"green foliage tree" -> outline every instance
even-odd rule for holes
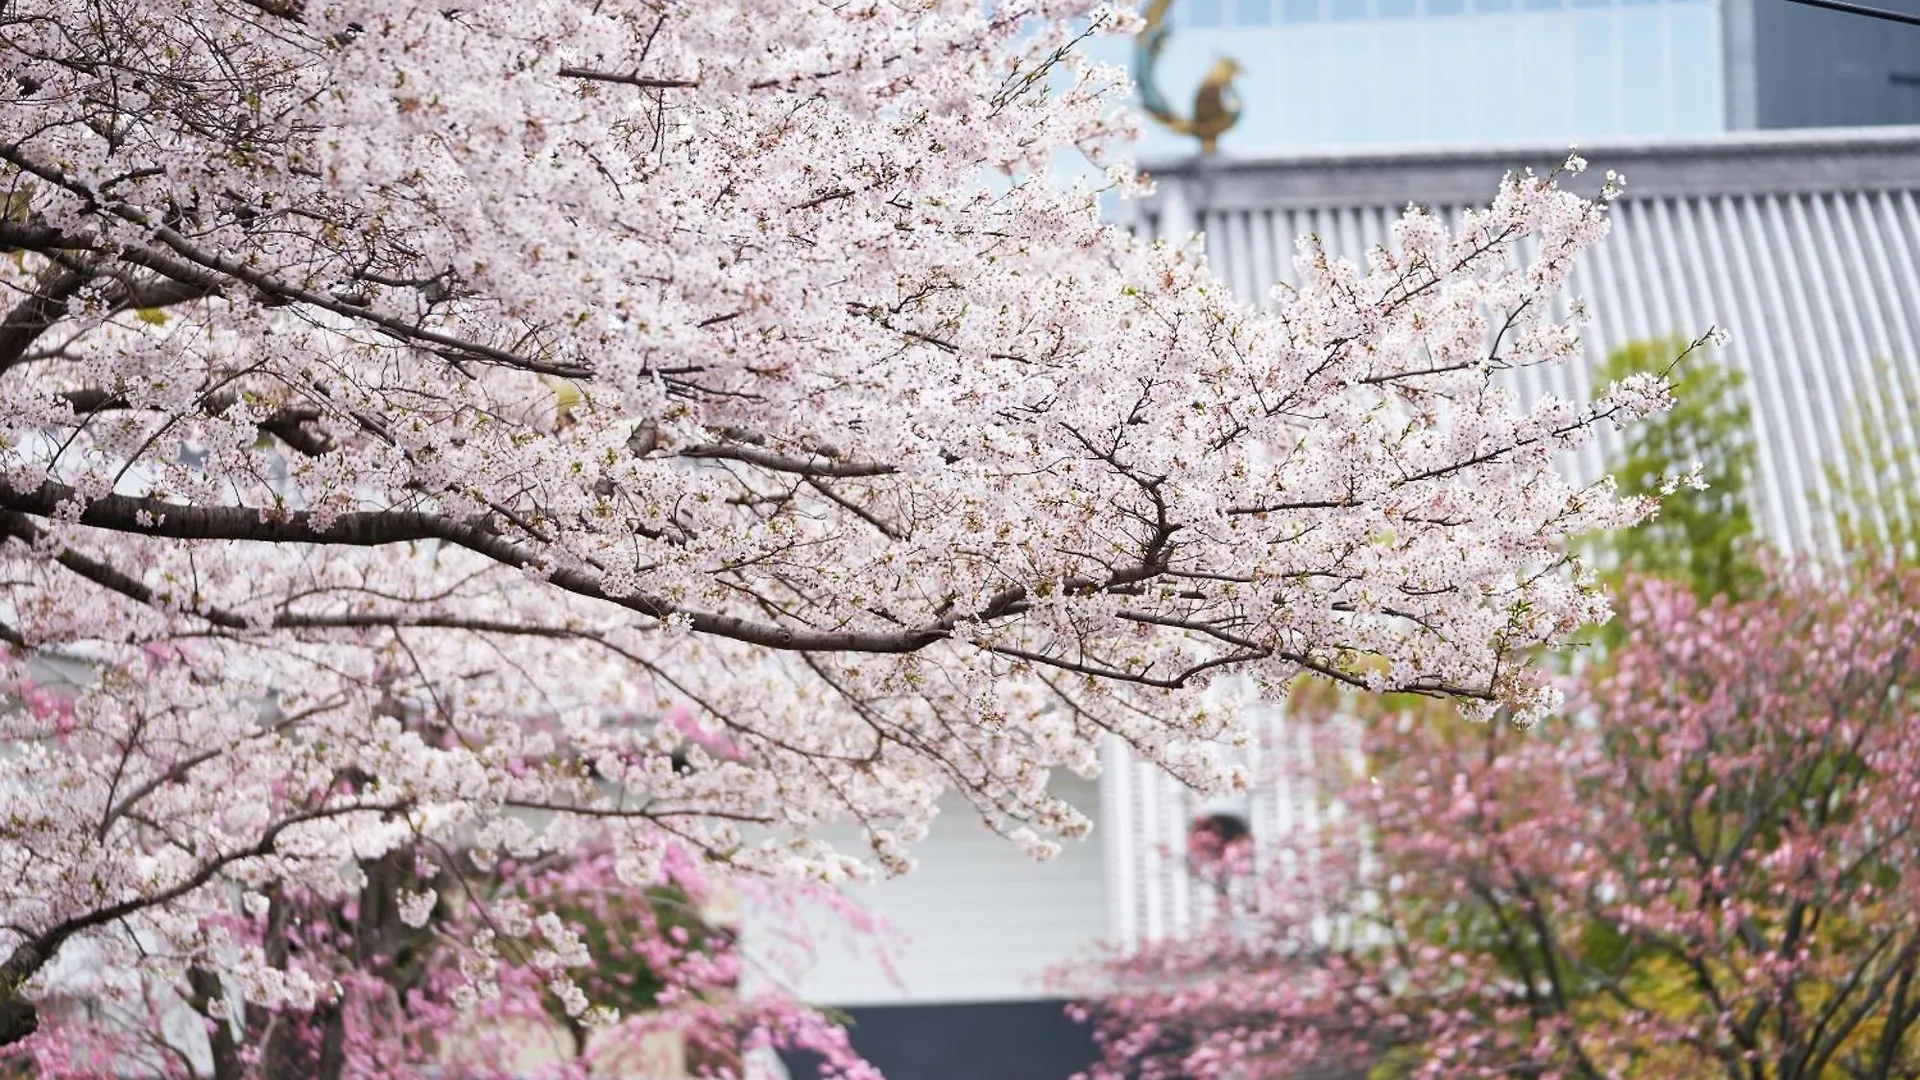
[[[1595,539],[1594,548],[1599,564],[1610,567],[1618,580],[1631,572],[1685,582],[1701,597],[1748,595],[1762,579],[1755,560],[1758,548],[1750,497],[1756,455],[1743,372],[1697,353],[1677,363],[1688,347],[1678,338],[1633,342],[1608,355],[1601,377],[1614,381],[1639,372],[1665,373],[1670,382],[1674,404],[1669,412],[1647,418],[1627,431],[1624,452],[1609,464],[1623,494],[1650,494],[1698,466],[1702,488],[1682,487],[1666,497],[1657,517],[1639,527]]]
[[[1920,562],[1920,435],[1913,428],[1920,415],[1920,390],[1892,364],[1882,360],[1856,378],[1839,460],[1825,463],[1826,490],[1815,496],[1833,522],[1845,551],[1857,558],[1885,558],[1908,563]]]

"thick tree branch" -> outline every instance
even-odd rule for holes
[[[965,616],[955,615],[924,628],[882,632],[817,630],[805,627],[769,625],[732,616],[696,611],[647,595],[611,596],[602,589],[598,574],[571,568],[544,567],[536,554],[478,523],[417,511],[368,511],[340,514],[323,529],[309,511],[276,511],[261,507],[189,506],[153,499],[111,494],[85,503],[72,488],[49,481],[32,490],[19,490],[0,479],[0,509],[43,518],[60,518],[63,506],[85,505],[77,517],[81,525],[118,532],[170,539],[219,540],[368,547],[436,540],[466,549],[515,569],[539,568],[553,586],[578,595],[610,602],[657,620],[682,615],[694,631],[779,650],[886,653],[913,652],[946,638]],[[994,604],[976,618],[993,617]]]
[[[39,289],[16,306],[0,323],[0,376],[20,362],[27,350],[40,336],[66,316],[71,300],[93,279],[93,275],[72,269],[61,269],[44,276]]]
[[[724,443],[691,447],[680,451],[680,457],[735,461],[779,472],[818,478],[853,478],[889,475],[898,471],[895,466],[882,463],[841,461],[824,454],[815,454],[808,457],[793,457],[734,443]]]
[[[224,999],[225,992],[217,975],[203,967],[195,966],[189,969],[187,977],[190,993],[186,1003],[206,1022],[214,1072],[212,1080],[244,1080],[243,1061],[229,1021],[214,1014],[211,1003]]]
[[[574,66],[562,66],[557,73],[562,77],[588,81],[621,84],[644,88],[691,88],[699,86],[698,80],[649,77],[632,74],[608,72]]]
[[[92,241],[84,235],[65,232],[37,222],[0,219],[0,253],[24,250],[45,253],[60,250],[81,250],[91,246]]]

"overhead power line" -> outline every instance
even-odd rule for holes
[[[1787,0],[1795,3],[1916,26],[1920,26],[1920,15],[1878,8],[1846,2],[1842,0]]]

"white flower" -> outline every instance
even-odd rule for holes
[[[400,920],[407,926],[417,928],[425,925],[432,915],[438,900],[436,891],[430,888],[422,892],[415,892],[408,890],[401,890],[396,894]]]
[[[570,980],[557,978],[548,984],[550,989],[560,1001],[567,1015],[577,1017],[588,1009],[588,1000],[584,992]]]

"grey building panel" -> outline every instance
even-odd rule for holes
[[[896,1004],[847,1008],[849,1038],[853,1049],[890,1080],[1066,1080],[1095,1064],[1101,1056],[1090,1029],[1068,1018],[1065,999],[1043,998],[1032,1000],[938,1004]],[[783,1053],[785,1071],[796,1080],[818,1076],[821,1062],[810,1054]]]
[[[1896,288],[1882,296],[1882,306],[1876,313],[1875,324],[1887,335],[1887,342],[1877,342],[1877,354],[1893,360],[1904,355],[1893,343],[1920,341],[1920,268],[1916,268],[1911,242],[1920,238],[1920,232],[1914,232],[1911,197],[1906,200],[1908,215],[1897,218],[1894,200],[1886,193],[1855,197],[1850,223],[1868,257],[1861,264],[1868,278],[1893,282]],[[1873,402],[1880,417],[1905,409],[1907,403],[1920,401],[1920,361],[1906,366],[1891,365],[1893,400]],[[1920,462],[1920,422],[1891,424],[1911,462]],[[1876,226],[1876,218],[1900,220],[1909,227],[1908,243],[1902,243]],[[1920,486],[1920,476],[1884,477],[1885,482],[1910,490]],[[1915,350],[1905,350],[1908,359]]]
[[[1613,208],[1613,232],[1575,271],[1568,294],[1585,297],[1595,316],[1582,333],[1590,362],[1631,341],[1673,336],[1696,337],[1714,324],[1730,328],[1735,340],[1718,357],[1745,372],[1758,450],[1756,518],[1766,534],[1792,550],[1833,551],[1839,537],[1821,508],[1828,470],[1844,461],[1845,438],[1861,409],[1887,415],[1891,404],[1859,397],[1874,392],[1876,364],[1886,364],[1898,386],[1920,387],[1920,201],[1920,127],[1733,135],[1706,140],[1603,145],[1582,151],[1596,166],[1583,185],[1610,167],[1628,176],[1627,194]],[[1549,168],[1565,151],[1538,146],[1331,153],[1254,162],[1185,163],[1153,170],[1160,190],[1140,209],[1151,232],[1157,220],[1192,221],[1205,228],[1207,258],[1237,294],[1259,302],[1292,278],[1293,237],[1311,232],[1335,254],[1358,260],[1388,237],[1399,208],[1412,201],[1456,220],[1463,206],[1487,199],[1501,174],[1519,163]],[[1524,401],[1548,394],[1584,401],[1594,394],[1589,364],[1515,372],[1510,383]],[[1570,457],[1569,468],[1581,478],[1595,477],[1620,443],[1617,433],[1602,430],[1592,446]],[[1896,436],[1914,445],[1912,418],[1891,417]]]
[[[1751,0],[1752,127],[1785,129],[1845,125],[1920,123],[1920,28],[1778,0]],[[1920,15],[1920,0],[1873,0],[1871,5]]]
[[[1758,81],[1754,60],[1755,4],[1774,0],[1721,0],[1723,53],[1724,59],[1723,88],[1726,98],[1725,127],[1730,130],[1743,130],[1758,127]]]

